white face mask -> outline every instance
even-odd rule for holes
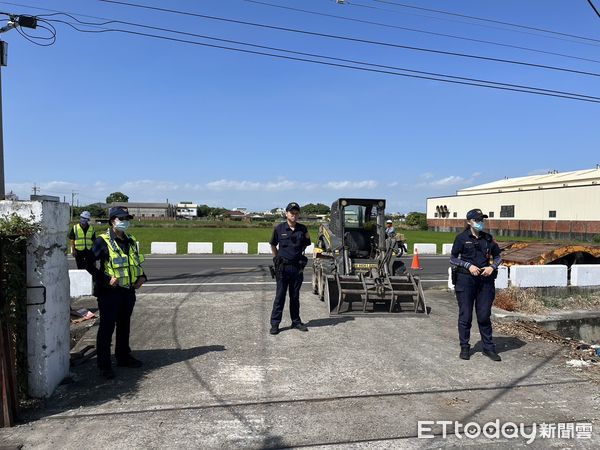
[[[115,221],[114,226],[115,229],[121,231],[126,231],[130,225],[128,220],[121,220],[117,218]]]

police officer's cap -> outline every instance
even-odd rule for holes
[[[122,219],[133,219],[133,215],[129,214],[128,209],[124,207],[118,206],[114,207],[111,207],[109,211],[109,219],[117,218]]]
[[[300,211],[300,207],[298,203],[292,202],[286,206],[286,212],[294,210]]]
[[[466,216],[467,220],[474,220],[479,221],[483,219],[488,218],[488,215],[483,214],[481,210],[479,209],[473,209],[468,212]]]

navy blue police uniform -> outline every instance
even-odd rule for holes
[[[474,306],[484,351],[495,353],[495,348],[492,338],[491,310],[495,295],[495,280],[498,267],[502,262],[500,255],[500,249],[490,234],[480,231],[479,236],[475,236],[469,227],[455,237],[451,253],[450,262],[455,272],[455,292],[459,307],[458,324],[459,339],[461,348],[469,348],[470,333],[473,311]],[[481,269],[489,266],[494,269],[493,275],[487,276],[480,275],[475,276],[470,273],[469,268],[473,265]],[[468,220],[474,219],[480,221],[488,216],[481,214],[481,210],[471,210],[467,215]]]
[[[130,327],[130,322],[136,299],[136,294],[134,286],[110,286],[111,276],[105,273],[104,266],[110,259],[110,254],[107,243],[102,237],[98,237],[94,242],[92,249],[93,256],[87,269],[92,275],[95,285],[95,294],[97,298],[100,317],[100,322],[97,334],[96,346],[97,354],[97,366],[103,373],[110,374],[105,376],[112,378],[111,365],[111,346],[112,336],[116,327],[115,348],[115,355],[119,366],[139,367],[141,362],[132,357],[129,345]],[[125,234],[123,239],[117,235],[112,228],[109,228],[108,233],[113,242],[122,250],[125,255],[129,254],[130,246],[137,246],[136,240]],[[133,218],[125,208],[114,207],[110,209],[111,218],[116,216],[120,219],[129,219]],[[146,275],[142,273],[141,278],[147,281]],[[96,267],[96,261],[100,261],[100,268]]]
[[[279,247],[275,259],[277,287],[271,317],[271,326],[277,328],[282,319],[283,310],[285,303],[286,293],[289,292],[290,302],[290,314],[293,327],[302,326],[300,315],[300,304],[299,299],[300,291],[303,281],[303,270],[306,264],[307,260],[303,253],[305,249],[312,242],[307,238],[308,232],[307,227],[297,222],[293,230],[286,221],[275,227],[270,241],[270,245]],[[294,209],[300,209],[297,203],[291,203],[287,206],[286,211]]]

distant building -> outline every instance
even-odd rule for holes
[[[168,203],[143,203],[121,202],[114,202],[108,205],[108,208],[119,206],[128,208],[129,213],[135,216],[136,219],[169,219],[175,217],[175,207]]]
[[[5,194],[5,200],[16,201],[18,201],[19,200],[17,195],[11,190],[9,193]]]
[[[190,202],[182,202],[176,205],[176,217],[184,219],[196,219],[198,216],[198,205],[194,203]]]
[[[497,235],[587,240],[600,233],[600,165],[593,169],[581,170],[561,173],[554,171],[547,174],[505,179],[460,190],[453,196],[427,198],[427,222],[430,229],[438,231],[457,231],[464,229],[466,213],[472,208],[479,208],[489,217],[486,221],[486,228]]]
[[[247,214],[247,208],[243,208],[239,207],[241,208],[233,208],[232,211],[236,212],[240,212],[244,214]]]

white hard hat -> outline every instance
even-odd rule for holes
[[[83,211],[80,215],[81,218],[89,220],[91,219],[91,215],[89,211]]]

